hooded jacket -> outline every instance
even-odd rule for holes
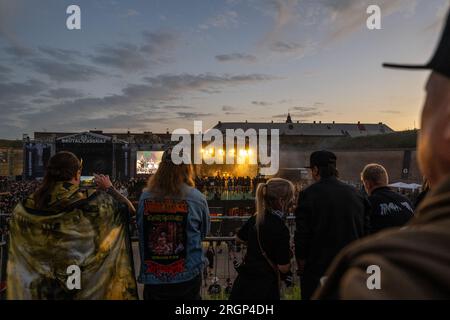
[[[130,249],[126,229],[125,219],[116,201],[106,193],[93,190],[80,190],[78,186],[67,182],[58,182],[53,189],[43,209],[37,210],[32,196],[16,206],[10,221],[10,235],[7,270],[7,299],[137,299],[136,284],[131,263]],[[79,267],[81,289],[68,287],[69,277],[76,273],[71,265]]]
[[[314,298],[319,299],[450,299],[450,176],[447,179],[429,194],[423,201],[416,211],[414,218],[403,228],[381,232],[354,243],[343,250],[333,263],[327,273],[328,277],[324,286],[316,291]],[[373,266],[378,267],[380,276],[379,289],[367,284],[372,282],[371,276],[375,274]]]

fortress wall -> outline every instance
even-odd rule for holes
[[[411,156],[408,178],[406,179],[402,178],[402,174],[405,150],[362,150],[358,151],[352,150],[331,150],[337,155],[337,165],[341,179],[348,181],[356,182],[360,181],[360,173],[366,164],[371,163],[378,163],[384,166],[388,172],[391,182],[401,181],[411,183],[422,183],[422,176],[418,168],[416,150],[410,150]],[[300,150],[299,148],[287,147],[280,150],[280,168],[294,168],[309,166],[309,157],[312,151],[310,150]]]

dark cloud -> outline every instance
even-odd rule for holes
[[[231,106],[222,106],[222,110],[225,115],[239,115],[244,113],[241,112],[236,112],[236,108]]]
[[[241,115],[244,113],[240,112],[224,112],[225,115]]]
[[[40,110],[21,115],[21,118],[28,122],[30,127],[50,127],[55,130],[54,125],[57,124],[65,128],[74,128],[73,124],[79,121],[114,118],[122,115],[133,116],[138,120],[144,113],[151,117],[157,123],[156,119],[191,119],[207,117],[214,114],[190,111],[184,111],[181,107],[188,110],[189,106],[175,105],[165,105],[170,109],[174,110],[176,114],[171,114],[161,106],[154,106],[159,102],[165,102],[178,99],[189,93],[212,89],[223,90],[227,87],[257,83],[263,81],[268,81],[276,78],[270,75],[254,74],[243,75],[187,74],[174,75],[170,74],[163,74],[158,76],[145,78],[145,83],[139,84],[131,84],[124,88],[120,94],[111,95],[103,97],[84,97],[61,102]]]
[[[40,98],[36,98],[31,100],[31,103],[38,104],[48,104],[52,103],[52,100],[50,99]]]
[[[53,89],[49,90],[47,95],[44,96],[52,98],[56,99],[73,98],[81,97],[83,96],[82,92],[76,89],[70,88],[56,88],[58,89]]]
[[[383,113],[388,114],[401,114],[401,112],[396,110],[382,110],[379,112]]]
[[[143,36],[145,43],[141,46],[140,50],[145,53],[153,55],[163,54],[166,50],[174,48],[177,44],[179,36],[174,33],[169,31],[162,31],[154,32],[144,31]]]
[[[98,49],[95,55],[92,56],[92,62],[107,66],[116,68],[127,71],[136,71],[147,67],[148,61],[140,51],[139,53],[139,48],[135,45],[126,43],[122,43],[115,46],[103,46]]]
[[[190,74],[180,74],[176,75],[166,74],[160,75],[156,77],[146,77],[145,80],[149,83],[153,89],[158,89],[161,91],[165,91],[169,94],[171,90],[185,91],[186,90],[195,90],[205,92],[210,92],[207,90],[212,90],[215,92],[224,86],[230,86],[254,83],[265,81],[273,80],[278,78],[273,76],[262,74],[229,75],[219,75],[207,73],[205,74],[200,74],[196,75]]]
[[[193,109],[193,107],[192,106],[176,105],[164,105],[166,106],[162,106],[161,109],[172,110],[180,110]]]
[[[288,110],[293,110],[297,111],[306,112],[317,111],[317,108],[315,107],[293,107]]]
[[[27,103],[22,101],[15,101],[11,100],[13,101],[0,102],[0,109],[2,113],[2,117],[0,119],[4,120],[7,119],[11,119],[15,118],[16,115],[25,112],[29,112],[33,110],[31,106]]]
[[[0,65],[0,74],[4,74],[8,73],[8,74],[12,72],[12,69],[11,68]]]
[[[166,31],[154,32],[149,32],[147,31],[142,33],[144,41],[139,45],[128,43],[122,43],[112,46],[100,46],[97,50],[95,54],[91,55],[91,60],[96,63],[129,72],[141,70],[153,65],[163,63],[170,61],[167,57],[167,51],[174,48],[177,44],[178,36],[171,32]]]
[[[199,26],[200,29],[206,30],[212,28],[226,29],[233,28],[237,27],[239,24],[237,17],[238,19],[238,15],[237,11],[229,10],[222,13],[220,13],[207,19],[207,21]]]
[[[251,102],[253,105],[264,106],[268,106],[273,104],[273,103],[265,101],[253,101]]]
[[[9,68],[4,66],[0,65],[0,81],[8,78],[12,72],[12,69]]]
[[[301,106],[295,106],[297,107],[293,107],[289,108],[290,113],[292,118],[302,119],[304,119],[320,116],[327,111],[321,110],[316,106],[303,107]],[[277,115],[277,116],[282,118],[282,115]]]
[[[81,52],[74,50],[62,49],[58,48],[46,47],[41,46],[40,48],[39,46],[39,51],[55,59],[65,62],[69,61],[73,61],[82,56]]]
[[[213,116],[215,115],[211,113],[192,112],[177,112],[177,115],[182,118],[184,119],[191,120],[198,120],[202,118]]]
[[[68,81],[86,81],[103,74],[96,68],[85,64],[73,63],[68,63],[58,62],[54,60],[46,59],[38,58],[40,59],[34,59],[30,61],[33,68],[38,72],[47,75],[51,79],[57,81],[63,82]]]
[[[290,114],[294,121],[295,121],[295,118],[299,119],[303,119],[315,117],[323,115],[323,113],[319,111],[315,111],[311,110],[310,111],[294,112],[290,112]],[[273,118],[286,118],[287,116],[287,114],[276,114],[278,115],[274,115]]]
[[[245,62],[249,63],[254,62],[257,60],[256,56],[248,54],[240,53],[230,53],[232,54],[228,54],[216,55],[214,58],[220,62]]]
[[[91,118],[81,117],[75,117],[71,119],[70,123],[57,121],[52,122],[51,126],[46,126],[47,130],[62,131],[84,131],[88,128],[101,128],[104,130],[111,130],[122,131],[128,128],[132,129],[134,131],[148,131],[153,126],[155,122],[162,123],[166,123],[172,121],[174,117],[166,114],[161,114],[157,112],[148,112],[131,112],[124,114],[115,114],[109,115],[101,114]],[[14,131],[18,131],[16,127]]]
[[[10,46],[4,48],[4,51],[15,58],[21,59],[30,57],[34,55],[35,53],[35,51],[33,49],[21,46]]]
[[[282,53],[303,53],[305,49],[303,45],[294,42],[276,41],[271,45],[271,50]]]
[[[234,111],[235,109],[234,107],[230,106],[222,106],[222,111]]]
[[[35,95],[41,92],[47,88],[47,85],[43,82],[35,79],[31,79],[27,81],[22,83],[15,82],[5,83],[0,83],[0,101],[4,101],[8,100],[10,101],[14,99],[19,99]]]
[[[123,130],[126,128],[131,128],[134,130],[139,130],[143,131],[147,130],[156,121],[161,122],[165,122],[171,118],[158,117],[160,116],[155,117],[155,114],[145,113],[131,113],[129,114],[124,114],[105,116],[101,116],[96,118],[90,119],[75,119],[71,124],[71,128],[78,131],[86,130],[86,128],[102,128],[105,130]],[[64,126],[61,126],[61,129],[64,129]]]
[[[18,101],[4,101],[0,98],[0,109],[1,113],[0,120],[0,136],[3,138],[17,138],[21,134],[20,127],[24,127],[26,124],[23,120],[19,119],[18,114],[29,112],[32,110],[29,104],[24,102]]]

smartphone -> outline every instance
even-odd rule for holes
[[[95,185],[94,176],[81,176],[80,179],[80,185],[83,186],[91,186]]]

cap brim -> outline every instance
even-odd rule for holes
[[[421,65],[416,65],[402,64],[384,63],[383,62],[383,67],[389,68],[408,69],[414,69],[418,70],[431,69],[431,67],[429,64]]]

